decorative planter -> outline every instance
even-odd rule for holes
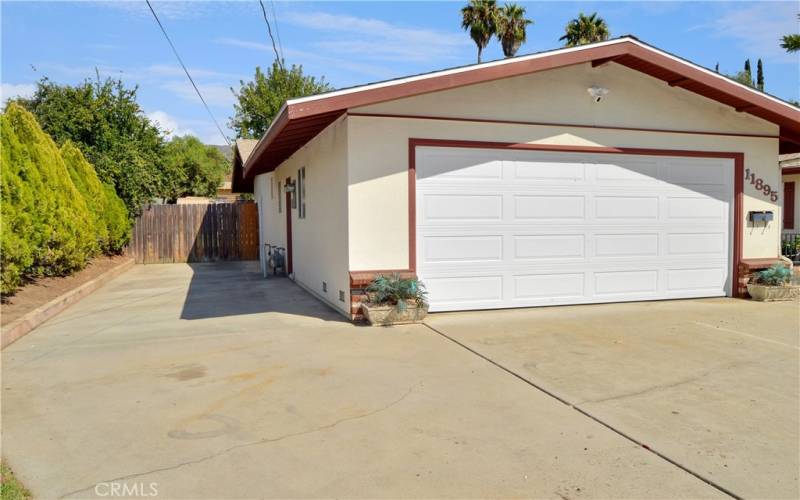
[[[408,302],[405,310],[400,310],[397,305],[387,304],[362,303],[362,309],[364,317],[372,325],[389,326],[387,325],[406,324],[420,322],[426,317],[428,310],[428,305],[420,307],[414,302]]]
[[[747,288],[748,292],[753,300],[760,301],[785,301],[794,300],[800,298],[800,286],[792,285],[776,286],[760,285],[762,284],[748,283]]]

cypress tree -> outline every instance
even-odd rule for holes
[[[759,58],[757,62],[757,81],[756,85],[758,90],[763,91],[764,89],[764,77],[762,60]]]
[[[748,81],[751,82],[749,85],[752,86],[752,76],[750,60],[748,58],[745,62],[744,67],[744,74],[745,74]]]
[[[715,66],[715,72],[718,73],[719,73],[719,63],[717,62]]]

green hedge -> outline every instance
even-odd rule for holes
[[[68,140],[61,148],[61,154],[73,183],[84,199],[91,215],[96,237],[100,250],[106,253],[118,253],[128,241],[131,225],[124,202],[117,196],[113,187],[100,181],[94,168],[85,158],[79,149]]]
[[[93,169],[73,146],[64,146],[68,162],[51,138],[43,132],[33,116],[18,105],[10,104],[0,118],[0,135],[2,139],[2,152],[0,159],[2,178],[0,205],[0,269],[0,290],[4,294],[12,293],[26,277],[65,275],[83,267],[91,257],[102,251],[119,250],[127,238],[129,223],[119,200],[112,190],[100,184]],[[120,209],[123,216],[124,221],[120,221]],[[110,214],[103,213],[110,208]]]

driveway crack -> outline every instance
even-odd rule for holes
[[[173,470],[211,460],[235,450],[253,446],[278,442],[288,439],[331,429],[343,423],[370,417],[390,409],[407,398],[418,384],[410,386],[400,397],[377,409],[357,415],[342,418],[328,424],[311,429],[287,434],[272,438],[265,438],[232,446],[219,451],[199,458],[178,463],[173,465],[130,474],[109,479],[98,481],[89,486],[65,493],[57,498],[65,498],[91,489],[101,483],[110,483],[132,479],[150,474]]]

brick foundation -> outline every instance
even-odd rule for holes
[[[772,258],[768,259],[745,259],[740,262],[738,267],[739,275],[738,292],[737,297],[748,298],[750,297],[747,291],[747,284],[754,273],[768,268],[775,264],[782,264],[788,267],[789,265],[779,258]]]

